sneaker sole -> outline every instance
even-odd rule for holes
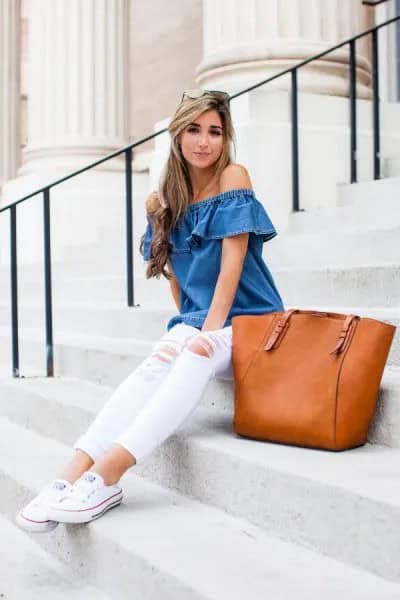
[[[36,521],[28,519],[22,515],[22,510],[16,515],[15,520],[16,524],[22,529],[29,532],[40,533],[45,533],[54,530],[59,524],[59,522],[53,520],[41,521]]]
[[[68,523],[86,523],[101,517],[109,510],[121,504],[123,498],[122,491],[120,495],[112,497],[111,501],[107,504],[105,504],[99,511],[99,506],[92,509],[85,509],[76,511],[70,510],[61,510],[53,507],[49,509],[49,516],[57,522]]]
[[[113,508],[120,505],[122,501],[122,496],[121,499],[109,505],[100,512],[96,514],[92,515],[91,520],[95,520],[105,514],[104,513]]]

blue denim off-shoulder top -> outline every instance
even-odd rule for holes
[[[181,312],[170,319],[167,324],[168,331],[176,324],[182,322],[200,329],[207,316],[214,292],[220,270],[223,238],[249,232],[248,247],[236,293],[224,327],[231,325],[232,316],[247,314],[260,314],[285,310],[282,300],[271,274],[262,256],[263,243],[275,237],[277,233],[266,211],[252,189],[242,188],[227,191],[189,205],[188,209],[171,232],[169,240],[172,245],[172,250],[169,258],[180,287]],[[145,233],[143,248],[143,260],[150,260],[150,248],[153,232],[151,220],[147,214],[148,223]]]

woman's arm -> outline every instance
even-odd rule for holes
[[[237,235],[223,238],[222,245],[221,265],[220,270],[212,300],[207,316],[202,326],[202,330],[211,330],[223,328],[233,303],[241,275],[243,264],[247,251],[249,233],[242,233]],[[238,164],[231,164],[226,167],[221,175],[220,182],[220,186],[221,192],[239,188],[245,188],[252,189],[251,181],[246,168]]]
[[[233,303],[242,271],[243,264],[247,249],[249,233],[245,233],[223,239],[222,248],[221,269],[217,281],[211,304],[206,318],[202,326],[202,330],[210,330],[219,329],[223,327]]]
[[[173,271],[172,266],[169,259],[167,261],[168,268],[168,272],[172,275],[172,277],[169,281],[171,292],[176,305],[179,312],[181,311],[180,300],[180,287],[178,282]]]

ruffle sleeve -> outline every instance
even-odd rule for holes
[[[148,261],[151,259],[150,252],[150,246],[152,241],[153,235],[153,231],[151,223],[148,217],[147,216],[147,221],[148,221],[146,229],[144,234],[143,249],[143,256],[144,260]]]
[[[276,236],[277,232],[261,202],[256,198],[254,190],[244,188],[223,192],[208,200],[200,201],[199,206],[195,204],[191,206],[198,210],[197,220],[190,235],[185,240],[190,243],[198,244],[198,238],[209,239],[219,239],[248,232],[265,242]]]

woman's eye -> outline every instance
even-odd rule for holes
[[[189,128],[187,131],[190,133],[197,133],[199,130],[195,128]],[[218,131],[212,131],[210,132],[213,136],[214,135],[220,136],[222,134]]]

